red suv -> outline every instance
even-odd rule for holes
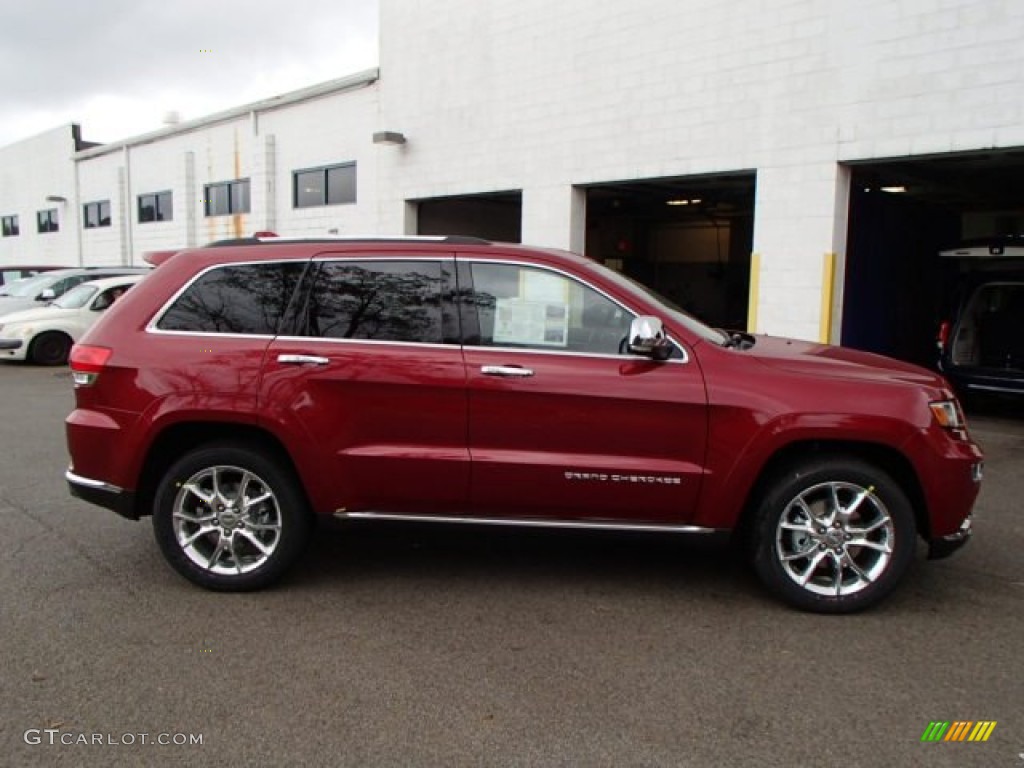
[[[958,402],[941,376],[908,364],[843,348],[711,329],[605,266],[569,253],[452,237],[363,240],[246,239],[179,252],[116,304],[74,348],[71,358],[77,406],[67,420],[70,492],[134,520],[152,514],[156,538],[170,565],[196,584],[216,590],[249,590],[275,582],[300,554],[316,517],[687,533],[734,531],[766,585],[795,607],[826,612],[848,612],[872,605],[892,590],[913,558],[917,535],[929,541],[931,557],[945,556],[967,541],[983,456],[969,436]]]

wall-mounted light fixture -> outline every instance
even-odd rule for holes
[[[401,145],[406,143],[406,137],[401,132],[389,131],[380,131],[373,134],[373,144]]]
[[[57,195],[47,195],[45,199],[48,202],[53,202],[66,203],[67,199],[63,196]]]

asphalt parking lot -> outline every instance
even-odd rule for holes
[[[246,595],[213,594],[193,587],[164,565],[147,522],[133,523],[69,497],[62,476],[66,463],[62,422],[73,402],[68,370],[0,364],[0,594],[1,765],[498,766],[1024,766],[1024,558],[1024,414],[991,406],[971,420],[975,435],[987,452],[987,477],[979,503],[975,539],[952,559],[929,563],[920,555],[901,589],[877,610],[847,618],[799,614],[771,600],[719,543],[646,536],[374,527],[323,530],[298,569],[276,590]],[[933,720],[997,722],[986,743],[921,743],[922,732]]]

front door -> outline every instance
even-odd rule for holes
[[[619,352],[634,314],[625,306],[579,280],[554,270],[513,263],[481,261],[460,266],[462,302],[469,408],[469,444],[472,461],[471,500],[474,514],[487,516],[665,524],[686,522],[694,514],[701,482],[707,436],[707,410],[704,383],[696,360],[681,350],[676,358],[661,363]]]

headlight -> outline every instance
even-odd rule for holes
[[[936,401],[929,404],[934,417],[940,426],[949,430],[960,431],[966,429],[966,421],[958,401],[954,400],[944,400],[942,401]]]

